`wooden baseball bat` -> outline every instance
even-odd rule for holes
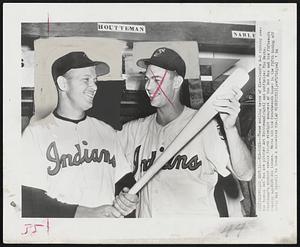
[[[249,79],[249,75],[245,70],[238,68],[227,78],[203,105],[197,112],[165,150],[157,159],[149,169],[134,185],[129,191],[130,194],[135,194],[141,190],[144,185],[148,183],[151,178],[175,155],[197,134],[203,129],[206,125],[218,112],[213,106],[213,102],[216,98],[217,95],[221,95],[234,86],[236,86],[241,89],[245,85]]]

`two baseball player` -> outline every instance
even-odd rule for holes
[[[223,122],[227,143],[219,133],[217,121],[213,120],[187,145],[166,164],[139,193],[139,203],[136,212],[138,217],[219,217],[214,197],[214,189],[217,182],[218,175],[227,176],[231,173],[241,180],[250,180],[254,172],[252,159],[248,149],[240,137],[235,124],[240,110],[239,98],[243,95],[239,88],[233,88],[219,97],[214,103],[215,108],[219,113]],[[196,111],[185,106],[180,102],[180,89],[184,79],[186,70],[185,62],[175,51],[165,47],[161,47],[154,52],[150,59],[142,59],[136,63],[141,67],[146,68],[145,78],[146,82],[145,89],[149,97],[152,106],[157,107],[157,112],[147,117],[126,123],[118,134],[127,159],[134,165],[134,171],[136,180],[143,176],[155,161],[164,151],[172,141],[192,118]]]
[[[23,144],[22,161],[22,217],[124,217],[134,210],[138,199],[136,195],[127,194],[129,188],[125,188],[115,198],[115,186],[126,174],[130,174],[130,166],[123,154],[115,132],[110,126],[94,118],[86,116],[85,111],[92,107],[93,101],[97,88],[95,83],[97,76],[109,73],[109,66],[103,62],[95,62],[91,60],[82,52],[71,52],[57,59],[52,66],[52,74],[58,93],[58,103],[55,111],[45,118],[30,124],[25,130],[22,137]],[[100,74],[96,75],[96,65],[98,69]]]
[[[100,66],[101,75],[108,73],[109,69],[108,65],[102,62],[96,63],[87,58],[83,52],[72,52],[57,60],[52,67],[52,74],[58,90],[58,105],[55,111],[44,119],[29,125],[23,134],[24,146],[23,188],[22,192],[23,216],[84,217],[120,217],[128,214],[134,209],[137,202],[137,196],[127,194],[127,187],[114,199],[115,185],[118,180],[131,171],[130,167],[122,153],[119,142],[114,131],[109,126],[98,120],[86,116],[85,111],[91,107],[96,90],[95,79],[95,65]],[[226,176],[232,173],[241,180],[250,180],[253,174],[253,167],[250,153],[238,134],[235,124],[240,108],[238,100],[243,93],[238,89],[234,88],[220,97],[214,104],[223,121],[227,143],[220,137],[216,121],[212,120],[203,131],[166,164],[163,168],[141,191],[137,212],[137,217],[219,216],[213,194],[218,175]],[[179,98],[181,85],[185,76],[185,64],[182,58],[173,50],[163,47],[156,50],[150,59],[139,60],[137,65],[147,68],[145,76],[147,93],[153,106],[157,107],[157,113],[146,118],[133,121],[126,124],[118,135],[127,159],[133,164],[136,181],[142,176],[193,116],[196,111],[182,105]]]

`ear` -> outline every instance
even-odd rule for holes
[[[174,77],[174,88],[178,88],[179,89],[183,82],[183,77],[179,75],[178,75]]]
[[[60,90],[62,91],[66,91],[67,89],[67,81],[65,77],[61,76],[60,75],[57,79],[57,84]]]

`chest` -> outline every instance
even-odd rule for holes
[[[170,126],[170,128],[150,128],[143,136],[139,136],[136,140],[133,158],[133,162],[136,169],[143,173],[147,171],[151,167],[155,161],[168,147],[180,132],[182,128],[174,127]],[[204,168],[207,172],[211,173],[213,172],[208,165],[206,161],[206,157],[204,148],[202,144],[202,140],[201,136],[197,136],[186,145],[165,164],[161,171],[161,173],[173,174],[173,176],[179,176],[183,173],[194,173],[198,175]]]
[[[39,133],[39,142],[42,158],[47,166],[47,175],[54,176],[62,173],[74,171],[73,172],[80,170],[77,168],[85,166],[85,170],[89,170],[93,171],[96,167],[101,168],[99,164],[113,168],[116,166],[115,161],[113,140],[111,138],[107,138],[96,130],[85,125],[68,125],[64,128],[61,126],[50,129],[46,132]]]

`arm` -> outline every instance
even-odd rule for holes
[[[122,192],[122,188],[127,187],[132,187],[135,182],[135,180],[132,173],[128,173],[117,182],[115,186],[116,195],[120,194],[116,199],[119,203],[115,208],[110,205],[104,205],[97,207],[93,208],[72,204],[63,203],[59,201],[48,196],[44,190],[26,186],[22,186],[22,217],[38,217],[61,218],[73,218],[82,217],[86,218],[91,217],[119,217],[123,216],[128,215],[128,217],[134,217],[134,212],[132,212],[135,208],[137,198],[134,194],[132,198],[129,194],[127,202],[127,196]],[[120,208],[119,204],[124,208],[125,209]],[[118,212],[116,208],[119,210]],[[120,210],[122,214],[119,212]]]
[[[245,143],[244,143],[239,134],[237,129],[236,124],[237,117],[240,111],[240,105],[239,100],[242,95],[242,91],[237,88],[233,88],[232,90],[224,94],[219,96],[215,102],[215,109],[219,112],[224,125],[224,129],[225,131],[230,154],[231,164],[232,167],[229,167],[233,172],[239,180],[246,181],[251,180],[254,173],[253,162],[251,154]]]
[[[237,178],[243,181],[249,181],[251,180],[254,173],[253,163],[251,155],[249,150],[246,145],[243,141],[238,133],[237,129],[238,128],[234,127],[233,128],[225,130],[229,148],[231,159],[232,164],[232,168]]]
[[[124,215],[111,205],[104,205],[97,207],[92,208],[78,205],[72,204],[63,203],[59,201],[48,196],[44,190],[39,189],[31,187],[22,186],[22,217],[28,217],[33,218],[38,217],[45,218],[43,217],[54,218],[112,218],[118,218]],[[130,210],[126,210],[131,212],[134,208],[134,206],[130,205],[131,206]]]
[[[85,207],[81,206],[78,206],[74,217],[85,217],[83,218],[92,217],[111,217],[116,218],[123,217],[134,218],[136,205],[138,201],[137,195],[133,195],[126,193],[130,190],[126,187],[132,187],[134,184],[136,182],[132,173],[128,173],[121,178],[115,185],[115,194],[116,196],[113,205],[105,205],[94,208]]]
[[[48,196],[44,190],[26,186],[22,186],[22,217],[28,217],[35,218],[33,217],[64,218],[82,217],[87,218],[91,217],[96,218],[111,217],[116,218],[121,216],[121,213],[111,205],[103,205],[98,207],[92,208],[81,206],[79,205],[63,203],[59,201]]]

